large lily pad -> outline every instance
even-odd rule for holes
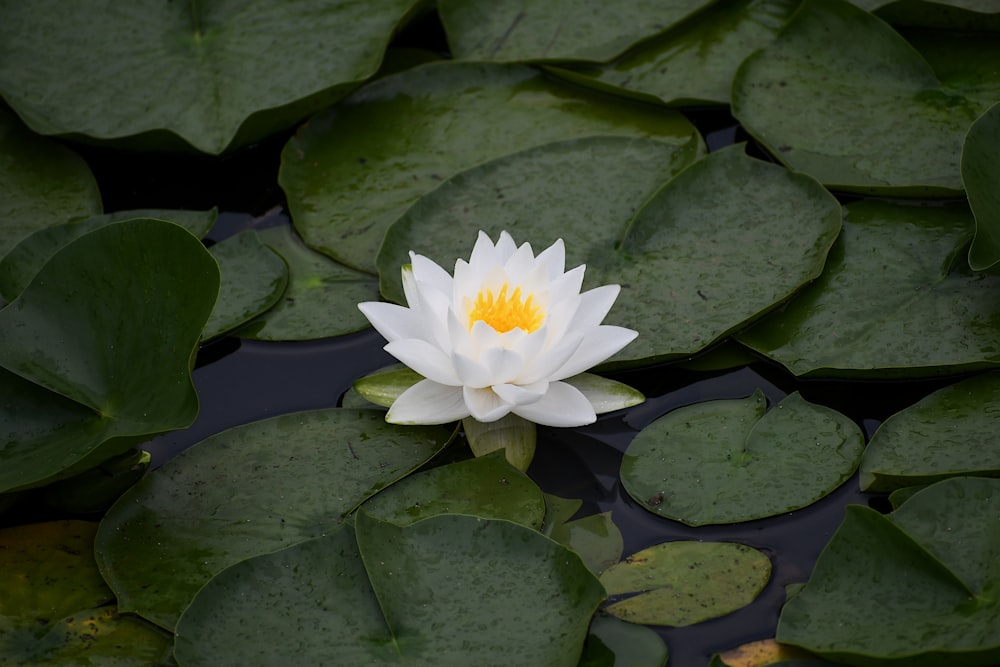
[[[363,88],[327,112],[313,118],[284,148],[279,180],[286,193],[294,225],[308,244],[349,266],[375,273],[374,260],[386,228],[415,202],[455,174],[495,158],[546,143],[580,137],[604,135],[656,138],[695,160],[703,146],[695,128],[680,115],[573,89],[550,80],[529,67],[446,62],[433,63],[384,78]]]
[[[7,5],[0,31],[0,94],[32,129],[43,134],[81,134],[100,139],[114,139],[158,131],[157,141],[178,147],[182,143],[165,135],[169,131],[200,151],[218,154],[228,147],[261,138],[324,107],[376,72],[390,37],[414,5],[414,0],[373,0],[362,3],[339,0],[287,2],[268,0],[197,3],[145,1],[130,4],[127,11],[111,0],[79,6],[45,0]]]
[[[653,39],[646,40],[609,64],[598,66],[570,66],[549,70],[572,81],[605,90],[671,105],[688,105],[702,103],[729,104],[732,80],[738,67],[751,53],[771,43],[799,4],[799,0],[721,0]]]
[[[272,307],[283,296],[289,279],[289,272],[282,258],[262,243],[256,232],[248,230],[212,246],[211,253],[219,263],[222,277],[218,301],[201,337],[206,340],[223,334],[236,328]]]
[[[506,228],[518,243],[530,241],[537,252],[560,237],[565,240],[568,267],[586,262],[588,284],[618,283],[623,289],[607,321],[640,331],[637,339],[613,359],[620,363],[643,363],[695,353],[778,303],[821,272],[827,252],[839,229],[839,209],[834,199],[812,179],[745,156],[741,145],[717,152],[692,165],[660,189],[656,189],[669,168],[667,147],[655,141],[606,137],[577,140],[530,150],[463,172],[424,198],[388,229],[378,259],[383,295],[392,300],[403,300],[399,267],[408,262],[411,249],[450,269],[458,257],[468,257],[477,232],[480,228],[495,238]]]
[[[996,366],[1000,357],[995,341],[1000,333],[1000,277],[970,272],[964,254],[974,224],[967,206],[923,206],[873,201],[846,205],[843,231],[834,247],[823,275],[782,309],[736,337],[741,342],[787,366],[795,375],[919,376]]]
[[[1000,411],[1000,373],[994,372],[971,378],[935,392],[914,405],[891,417],[879,427],[865,451],[860,473],[859,483],[863,491],[887,492],[909,486],[925,485],[949,477],[961,475],[1000,476],[1000,449],[996,445],[996,419]]]
[[[35,667],[60,667],[85,664],[94,667],[117,667],[160,664],[172,654],[172,642],[169,636],[129,617],[119,616],[109,604],[114,595],[103,581],[93,559],[92,546],[96,523],[80,521],[60,521],[3,529],[0,533],[0,583],[4,592],[0,599],[0,658],[4,665],[31,665]]]
[[[258,231],[259,238],[284,260],[288,268],[288,285],[275,306],[239,330],[240,337],[262,340],[308,340],[343,335],[367,328],[370,324],[357,308],[358,303],[378,299],[377,280],[372,275],[343,265],[307,247],[287,224]]]
[[[627,595],[632,596],[605,607],[606,612],[629,622],[659,625],[686,626],[730,613],[752,602],[770,579],[771,561],[761,552],[746,545],[724,542],[673,541],[656,545],[636,553],[605,571],[599,578],[610,596]]]
[[[976,233],[969,251],[969,264],[975,270],[983,270],[996,264],[1000,259],[1000,190],[996,187],[1000,180],[1000,103],[991,108],[973,124],[965,138],[962,156],[962,177],[976,221]]]
[[[620,54],[637,41],[663,31],[709,4],[712,0],[638,0],[617,4],[595,4],[587,0],[522,0],[503,2],[492,0],[439,0],[438,7],[452,53],[458,59],[496,62],[581,60],[603,62]]]
[[[188,426],[198,414],[198,400],[190,376],[198,339],[216,299],[219,281],[218,266],[198,240],[179,226],[163,221],[137,220],[103,227],[85,235],[58,251],[12,304],[0,311],[0,420],[0,492],[37,485],[87,469],[155,434]]]
[[[814,176],[828,186],[856,191],[903,195],[958,194],[962,187],[959,169],[961,143],[967,128],[996,99],[976,85],[959,86],[942,83],[919,53],[888,25],[844,0],[806,0],[774,43],[744,61],[733,84],[733,114],[788,167]]]
[[[27,236],[0,260],[0,296],[10,301],[17,297],[28,283],[57,251],[75,239],[99,228],[113,223],[139,219],[152,219],[173,222],[185,228],[197,238],[203,238],[217,218],[217,210],[197,211],[143,209],[117,212],[88,217],[42,228]]]
[[[41,138],[27,130],[9,110],[0,107],[0,190],[3,194],[0,205],[0,259],[34,231],[75,218],[99,214],[101,210],[101,197],[96,181],[84,160],[68,149],[55,142]]]
[[[621,477],[624,487],[635,500],[654,513],[692,525],[741,522],[798,509],[819,500],[849,478],[857,468],[864,448],[864,435],[850,419],[831,409],[806,402],[798,393],[791,394],[767,412],[765,395],[759,389],[747,399],[711,401],[674,410],[641,431],[630,444],[622,461]]]
[[[408,525],[437,514],[464,514],[494,519],[502,519],[530,526],[537,529],[541,527],[546,506],[540,488],[522,472],[508,464],[503,453],[499,451],[487,455],[434,468],[407,477],[365,502],[361,510],[373,517],[399,525]]]
[[[245,559],[328,533],[360,502],[419,466],[443,446],[451,431],[437,427],[400,427],[387,424],[377,411],[332,409],[286,415],[230,429],[199,443],[138,483],[113,506],[102,522],[97,541],[98,564],[118,597],[120,610],[135,612],[169,630],[200,587],[228,566]]]
[[[834,660],[859,665],[912,665],[916,667],[982,665],[1000,662],[1000,606],[996,597],[1000,579],[995,550],[1000,538],[1000,480],[965,477],[942,481],[916,494],[888,517],[862,506],[848,506],[845,519],[818,560],[808,584],[784,606],[776,633],[779,642],[797,645]]]
[[[244,561],[221,573],[203,588],[179,621],[175,656],[183,667],[229,663],[286,666],[290,655],[307,664],[377,664],[437,667],[539,667],[576,667],[591,615],[605,593],[598,582],[572,553],[526,526],[462,515],[438,515],[403,528],[359,513],[355,532],[346,526],[329,535],[278,552]]]

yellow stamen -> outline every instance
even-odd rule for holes
[[[469,313],[469,330],[476,322],[481,320],[495,329],[499,333],[504,333],[515,328],[520,328],[529,333],[533,332],[541,326],[544,320],[544,315],[539,306],[533,303],[533,294],[522,300],[521,287],[518,287],[508,296],[509,285],[505,282],[496,298],[491,290],[480,290]]]

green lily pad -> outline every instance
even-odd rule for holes
[[[26,129],[9,110],[0,107],[0,190],[3,194],[0,205],[0,259],[34,231],[75,218],[99,214],[101,210],[101,200],[97,182],[84,160],[60,144],[37,136]]]
[[[832,409],[806,402],[796,391],[767,412],[765,395],[759,389],[747,399],[711,401],[675,409],[640,432],[630,444],[622,461],[621,480],[630,497],[657,514],[692,525],[732,523],[770,516],[805,507],[830,493],[854,473],[864,450],[864,435],[851,420]]]
[[[720,0],[656,37],[643,42],[607,65],[593,66],[579,65],[548,69],[558,76],[603,90],[669,105],[713,104],[729,104],[732,81],[738,67],[751,53],[770,44],[798,6],[800,0]]]
[[[675,541],[656,545],[636,553],[605,571],[599,578],[610,596],[632,595],[628,598],[605,607],[604,611],[629,622],[655,625],[686,626],[728,614],[752,602],[770,579],[771,561],[760,551],[741,544],[722,542]]]
[[[217,576],[200,591],[179,622],[175,653],[181,667],[223,664],[286,665],[292,649],[296,660],[311,664],[377,664],[448,667],[539,667],[576,667],[592,613],[604,595],[599,583],[569,551],[529,528],[509,522],[459,515],[438,515],[403,528],[361,514],[357,517],[356,534],[347,526],[318,539],[238,563]]]
[[[526,525],[537,529],[541,527],[545,509],[541,489],[523,473],[507,463],[503,453],[498,451],[491,454],[434,468],[406,477],[365,502],[361,509],[374,518],[400,525],[408,525],[437,514],[466,514],[492,519],[502,519]]]
[[[240,337],[261,340],[308,340],[343,335],[367,328],[370,324],[357,308],[357,303],[379,299],[377,280],[371,275],[340,264],[308,248],[287,224],[256,232],[261,240],[284,260],[288,268],[288,285],[275,306],[238,331]]]
[[[217,218],[217,210],[197,211],[142,209],[92,216],[39,229],[25,238],[0,260],[0,296],[9,301],[15,299],[42,267],[58,250],[81,236],[112,223],[141,219],[152,219],[172,222],[185,228],[197,238],[202,238],[209,230]]]
[[[623,621],[613,617],[600,615],[592,620],[589,634],[582,659],[577,667],[666,667],[668,656],[668,650],[662,639],[651,629]]]
[[[237,427],[204,440],[140,481],[113,506],[102,522],[96,544],[100,569],[118,597],[120,610],[133,612],[171,630],[181,612],[209,579],[236,562],[322,535],[338,527],[344,516],[366,498],[418,467],[436,453],[450,437],[450,430],[436,427],[400,427],[387,424],[378,411],[330,409],[286,415]]]
[[[1000,540],[1000,480],[965,477],[945,480],[918,492],[888,517],[862,506],[848,506],[845,519],[818,560],[808,583],[782,610],[777,631],[778,641],[799,646],[833,660],[866,665],[907,664],[915,667],[981,665],[996,664],[1000,659],[1000,605],[995,594],[1000,586],[1000,571],[997,567],[996,546]]]
[[[438,9],[453,56],[462,60],[508,62],[580,60],[603,62],[615,57],[640,40],[659,33],[710,4],[712,0],[638,0],[624,4],[596,4],[583,0],[521,0],[517,2],[497,2],[493,0],[439,0]]]
[[[207,340],[221,335],[232,330],[274,306],[284,293],[289,279],[289,272],[282,258],[262,243],[256,232],[248,230],[212,246],[210,252],[220,265],[222,280],[217,304],[206,324],[202,339]]]
[[[564,86],[527,67],[453,62],[433,63],[378,80],[356,92],[329,111],[314,118],[290,140],[283,151],[279,182],[286,193],[293,223],[308,245],[349,266],[375,273],[374,260],[386,228],[414,203],[452,176],[491,159],[547,143],[580,137],[605,135],[656,138],[693,161],[704,149],[696,129],[679,114],[617,100]]]
[[[988,33],[1000,30],[1000,14],[997,10],[997,5],[990,0],[851,0],[856,4],[867,9],[883,20],[895,26],[927,28],[935,32],[946,30],[960,30],[973,40]]]
[[[714,656],[707,667],[833,667],[833,663],[822,660],[799,648],[781,644],[772,639],[765,639],[747,643]]]
[[[83,521],[60,521],[2,529],[0,535],[0,585],[5,593],[0,598],[0,654],[5,665],[31,665],[37,667],[55,667],[84,664],[99,667],[161,663],[173,653],[170,636],[133,619],[118,615],[113,606],[104,606],[113,600],[113,594],[103,581],[93,559],[92,546],[97,524]]]
[[[575,499],[566,499],[545,493],[545,513],[543,533],[574,551],[580,556],[595,575],[599,575],[605,570],[619,561],[623,551],[623,539],[620,531],[614,523],[610,512],[589,515],[575,520],[569,520],[582,507],[582,501]]]
[[[935,392],[914,405],[891,417],[879,427],[865,451],[861,466],[859,484],[863,491],[890,492],[904,487],[930,484],[948,477],[970,475],[1000,477],[1000,451],[996,446],[996,416],[1000,411],[1000,373],[990,373],[968,379]]]
[[[98,139],[136,138],[140,145],[192,146],[201,151],[218,154],[231,147],[261,139],[332,103],[376,72],[389,39],[415,4],[414,0],[373,0],[365,3],[331,2],[306,7],[273,0],[259,0],[249,4],[232,0],[208,3],[166,3],[147,0],[122,11],[112,2],[83,6],[44,1],[8,6],[0,35],[5,51],[0,66],[0,94],[32,129],[42,134],[79,134]]]
[[[1000,361],[1000,351],[995,342],[1000,331],[1000,277],[971,272],[965,259],[965,248],[972,235],[973,221],[967,206],[922,206],[864,200],[844,207],[844,226],[821,278],[802,290],[788,305],[736,337],[739,341],[782,364],[797,375],[856,376],[922,376],[993,367]]]
[[[996,100],[977,86],[954,86],[941,82],[921,55],[888,25],[844,0],[806,0],[774,43],[745,60],[733,83],[733,114],[789,168],[810,174],[832,188],[893,195],[957,195],[962,189],[959,167],[962,140],[969,125]]]
[[[1000,103],[992,107],[972,125],[965,139],[962,156],[962,177],[976,221],[976,233],[969,251],[969,264],[975,271],[983,270],[1000,262],[1000,193],[996,186],[1000,181],[1000,161],[996,158],[1000,150]]]
[[[612,283],[623,287],[607,322],[638,330],[639,337],[611,360],[620,364],[642,364],[694,354],[771,308],[818,275],[840,227],[839,207],[830,194],[810,178],[745,156],[742,145],[727,148],[698,161],[661,187],[670,167],[668,146],[649,140],[602,137],[552,144],[500,159],[456,176],[419,202],[387,230],[378,258],[383,296],[400,302],[403,298],[399,267],[409,262],[408,251],[422,253],[450,271],[456,258],[467,258],[479,229],[495,238],[506,228],[518,243],[528,242],[539,252],[560,237],[565,241],[568,268],[586,262],[588,285]]]
[[[0,492],[36,486],[81,472],[156,434],[190,425],[198,413],[198,400],[190,375],[200,333],[215,302],[219,281],[218,266],[198,240],[181,227],[164,221],[136,220],[103,227],[78,238],[55,253],[15,301],[0,312],[0,423],[4,463],[0,468]]]

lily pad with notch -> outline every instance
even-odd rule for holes
[[[572,553],[527,526],[463,515],[437,515],[402,528],[359,512],[354,530],[349,524],[281,551],[245,560],[221,572],[199,592],[178,623],[175,656],[182,667],[234,662],[261,665],[285,665],[292,649],[299,660],[314,664],[371,663],[403,665],[538,667],[577,667],[591,615],[605,594],[597,580]]]
[[[160,433],[189,426],[198,413],[198,399],[190,376],[199,336],[217,297],[219,278],[217,264],[196,238],[176,224],[154,220],[134,220],[97,229],[73,241],[54,254],[14,302],[0,312],[0,403],[8,408],[0,412],[0,440],[3,444],[4,465],[0,469],[0,492],[38,486],[82,472]]]
[[[198,443],[132,487],[106,514],[97,537],[96,552],[102,573],[118,597],[120,611],[133,612],[167,629],[173,629],[177,618],[202,586],[225,568],[250,557],[280,549],[337,530],[346,515],[367,498],[419,467],[441,449],[453,433],[444,427],[403,427],[386,424],[381,413],[371,410],[329,409],[285,415],[232,428]],[[171,577],[158,576],[168,570]]]
[[[862,455],[865,437],[850,419],[834,410],[805,401],[796,391],[767,412],[765,395],[758,389],[747,399],[710,401],[676,409],[642,430],[629,445],[622,460],[621,481],[631,497],[653,513],[691,525],[735,523],[779,514],[804,507],[829,494],[855,472]]]
[[[499,159],[456,176],[417,203],[387,231],[378,259],[382,294],[391,301],[403,302],[400,267],[409,262],[409,250],[423,254],[445,267],[453,266],[456,258],[466,257],[479,229],[495,238],[506,229],[517,242],[545,248],[561,236],[565,242],[567,267],[587,263],[586,284],[620,283],[622,291],[606,322],[637,330],[640,336],[608,363],[615,365],[640,365],[694,354],[771,309],[821,273],[827,252],[840,230],[840,208],[834,199],[815,180],[745,156],[741,144],[709,155],[671,178],[671,172],[683,166],[667,144],[647,139],[600,137],[551,144]],[[540,206],[549,213],[537,215]]]
[[[675,158],[664,158],[680,166],[698,158],[704,149],[699,133],[682,115],[569,87],[525,66],[478,63],[444,62],[428,64],[370,83],[327,112],[314,116],[283,149],[279,181],[287,196],[293,224],[309,246],[349,266],[375,274],[375,257],[387,227],[422,197],[458,173],[499,157],[548,143],[589,136],[612,136],[657,139],[677,153]],[[541,202],[532,213],[536,218]]]

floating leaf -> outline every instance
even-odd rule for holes
[[[545,516],[543,533],[579,554],[591,571],[598,575],[621,559],[623,548],[623,539],[620,531],[614,523],[610,511],[591,515],[575,520],[569,520],[582,505],[582,501],[565,499],[545,494]]]
[[[606,61],[625,51],[628,47],[646,37],[659,33],[709,4],[711,0],[639,0],[619,5],[596,5],[585,0],[521,0],[517,2],[497,2],[493,0],[439,0],[438,9],[454,57],[463,60],[504,62],[577,60]]]
[[[407,525],[437,514],[466,514],[492,519],[503,519],[537,528],[541,528],[545,507],[540,489],[522,472],[508,464],[500,451],[492,454],[429,469],[401,480],[364,503],[362,510],[374,518],[400,525]]]
[[[1000,659],[1000,605],[995,595],[1000,579],[995,550],[1000,538],[1000,479],[956,478],[939,482],[914,495],[892,514],[884,516],[863,506],[848,506],[845,519],[820,557],[806,586],[783,607],[777,631],[777,641],[796,645],[836,661],[870,665],[906,664],[919,666],[996,664]]]
[[[45,487],[42,493],[42,500],[47,506],[62,512],[79,514],[105,512],[122,494],[143,477],[149,467],[151,456],[149,452],[136,449],[131,449],[73,477],[59,481]]]
[[[996,264],[1000,259],[1000,190],[996,187],[1000,180],[1000,160],[996,159],[1000,151],[1000,103],[992,107],[971,126],[965,139],[962,156],[962,179],[968,194],[969,202],[976,219],[976,233],[969,251],[969,263],[974,270],[983,270]]]
[[[12,302],[50,258],[60,249],[81,236],[112,223],[141,219],[151,219],[168,221],[182,226],[198,238],[202,238],[208,231],[216,219],[218,212],[214,209],[207,211],[194,211],[142,209],[100,215],[46,227],[38,230],[25,238],[0,260],[0,296]]]
[[[372,83],[304,126],[283,150],[279,182],[286,193],[294,225],[309,245],[347,265],[375,274],[374,260],[386,228],[415,202],[455,174],[498,157],[551,142],[581,137],[603,135],[656,138],[678,152],[680,165],[698,157],[703,147],[696,129],[680,115],[580,91],[552,81],[529,67],[446,62],[425,65]],[[639,177],[638,170],[629,165],[630,176]]]
[[[190,3],[143,2],[125,12],[108,0],[98,5],[65,5],[55,0],[41,1],[8,7],[0,31],[5,56],[0,63],[0,94],[34,131],[44,134],[77,133],[100,139],[131,138],[139,144],[181,147],[176,135],[199,150],[218,154],[230,147],[263,138],[328,105],[376,72],[389,39],[413,6],[415,0],[372,0],[362,3],[333,0],[320,3],[290,3],[277,1]]]
[[[593,284],[619,283],[623,289],[607,321],[640,331],[638,338],[612,360],[621,363],[645,363],[694,353],[772,307],[821,272],[826,254],[840,227],[838,205],[814,180],[745,156],[740,145],[713,154],[692,165],[661,187],[671,165],[670,148],[658,141],[603,137],[552,144],[500,159],[460,174],[420,201],[388,229],[378,259],[383,295],[392,300],[403,299],[399,267],[409,261],[409,250],[428,256],[443,266],[453,266],[457,257],[467,257],[478,229],[495,237],[506,228],[517,241],[544,248],[561,236],[565,241],[568,266],[587,263],[587,280]],[[674,169],[685,162],[674,155]]]
[[[177,625],[176,659],[184,667],[230,663],[285,666],[291,649],[298,660],[310,664],[383,664],[464,667],[480,665],[576,667],[591,615],[604,593],[597,581],[571,553],[529,528],[505,521],[491,521],[463,515],[439,515],[402,528],[361,514],[357,516],[356,539],[349,526],[280,551],[240,562],[217,576],[200,591]]]
[[[959,167],[962,138],[970,124],[996,99],[976,86],[944,85],[916,50],[884,23],[844,0],[806,0],[774,43],[745,60],[733,83],[733,112],[751,134],[767,145],[774,155],[793,170],[808,173],[832,188],[900,195],[956,195],[962,190]]]
[[[891,417],[882,424],[873,436],[862,461],[859,483],[863,491],[886,492],[909,486],[926,485],[945,478],[959,475],[1000,476],[1000,450],[995,446],[997,417],[1000,413],[1000,373],[990,373],[968,379],[935,392],[914,405]]]
[[[367,328],[369,324],[357,307],[358,303],[378,299],[377,280],[372,276],[340,264],[308,248],[287,224],[259,231],[258,235],[271,249],[286,261],[289,277],[287,289],[274,307],[239,331],[240,337],[262,340],[308,340],[343,335]]]
[[[218,300],[201,336],[204,341],[221,335],[237,327],[270,308],[282,297],[289,279],[289,274],[284,262],[278,255],[262,244],[256,232],[245,231],[212,246],[210,251],[220,265],[222,280]]]
[[[710,401],[674,410],[641,431],[630,444],[622,461],[621,480],[629,495],[652,512],[692,525],[739,522],[778,514],[805,507],[828,494],[854,474],[864,448],[864,435],[851,420],[832,409],[808,403],[796,391],[767,412],[765,396],[759,389],[747,399]]]
[[[767,639],[747,643],[714,656],[708,667],[824,667],[833,664],[821,660],[797,647],[786,646],[778,643],[772,639]]]
[[[35,231],[53,225],[63,223],[73,218],[93,215],[101,213],[101,199],[97,183],[85,161],[61,144],[41,138],[27,130],[9,110],[0,107],[0,192],[4,192],[0,204],[0,258],[4,257],[15,245]]]
[[[198,240],[179,226],[163,221],[137,220],[103,227],[82,236],[58,251],[12,304],[0,311],[0,421],[0,440],[3,444],[4,465],[0,467],[0,492],[35,486],[88,469],[158,433],[189,426],[198,413],[198,401],[190,374],[199,335],[215,302],[219,281],[218,266]]]
[[[592,621],[583,656],[578,667],[665,667],[668,657],[668,650],[662,639],[651,629],[622,621],[613,617],[598,615]]]
[[[93,559],[92,546],[96,523],[80,521],[59,521],[3,529],[0,533],[0,585],[4,593],[0,598],[0,654],[5,665],[31,665],[35,667],[56,667],[85,664],[97,667],[159,663],[168,659],[173,649],[168,636],[131,618],[118,615],[112,606],[102,606],[113,600],[113,595],[102,579]]]
[[[658,625],[686,626],[730,613],[751,603],[770,578],[771,565],[767,556],[753,548],[740,544],[721,542],[674,541],[660,544],[638,552],[606,570],[599,578],[610,596],[632,594],[629,598],[605,607],[606,612],[629,622]]]
[[[923,206],[865,200],[845,207],[844,229],[833,249],[822,277],[801,291],[789,304],[747,331],[736,334],[739,341],[782,364],[797,375],[918,376],[992,367],[1000,360],[1000,353],[995,342],[1000,332],[1000,277],[970,272],[964,254],[972,232],[972,216],[966,206]]]
[[[322,535],[338,527],[345,515],[365,499],[427,461],[449,439],[450,430],[438,427],[401,427],[387,424],[377,411],[330,409],[286,415],[233,428],[202,441],[138,483],[113,506],[102,522],[95,549],[102,572],[118,597],[120,610],[135,612],[169,630],[200,587],[215,575],[235,562]]]
[[[609,64],[589,67],[584,65],[549,68],[553,73],[577,83],[616,93],[645,98],[664,104],[683,105],[702,103],[729,104],[732,80],[738,67],[753,51],[770,44],[798,5],[800,0],[722,0],[712,4],[661,35],[643,42]]]

